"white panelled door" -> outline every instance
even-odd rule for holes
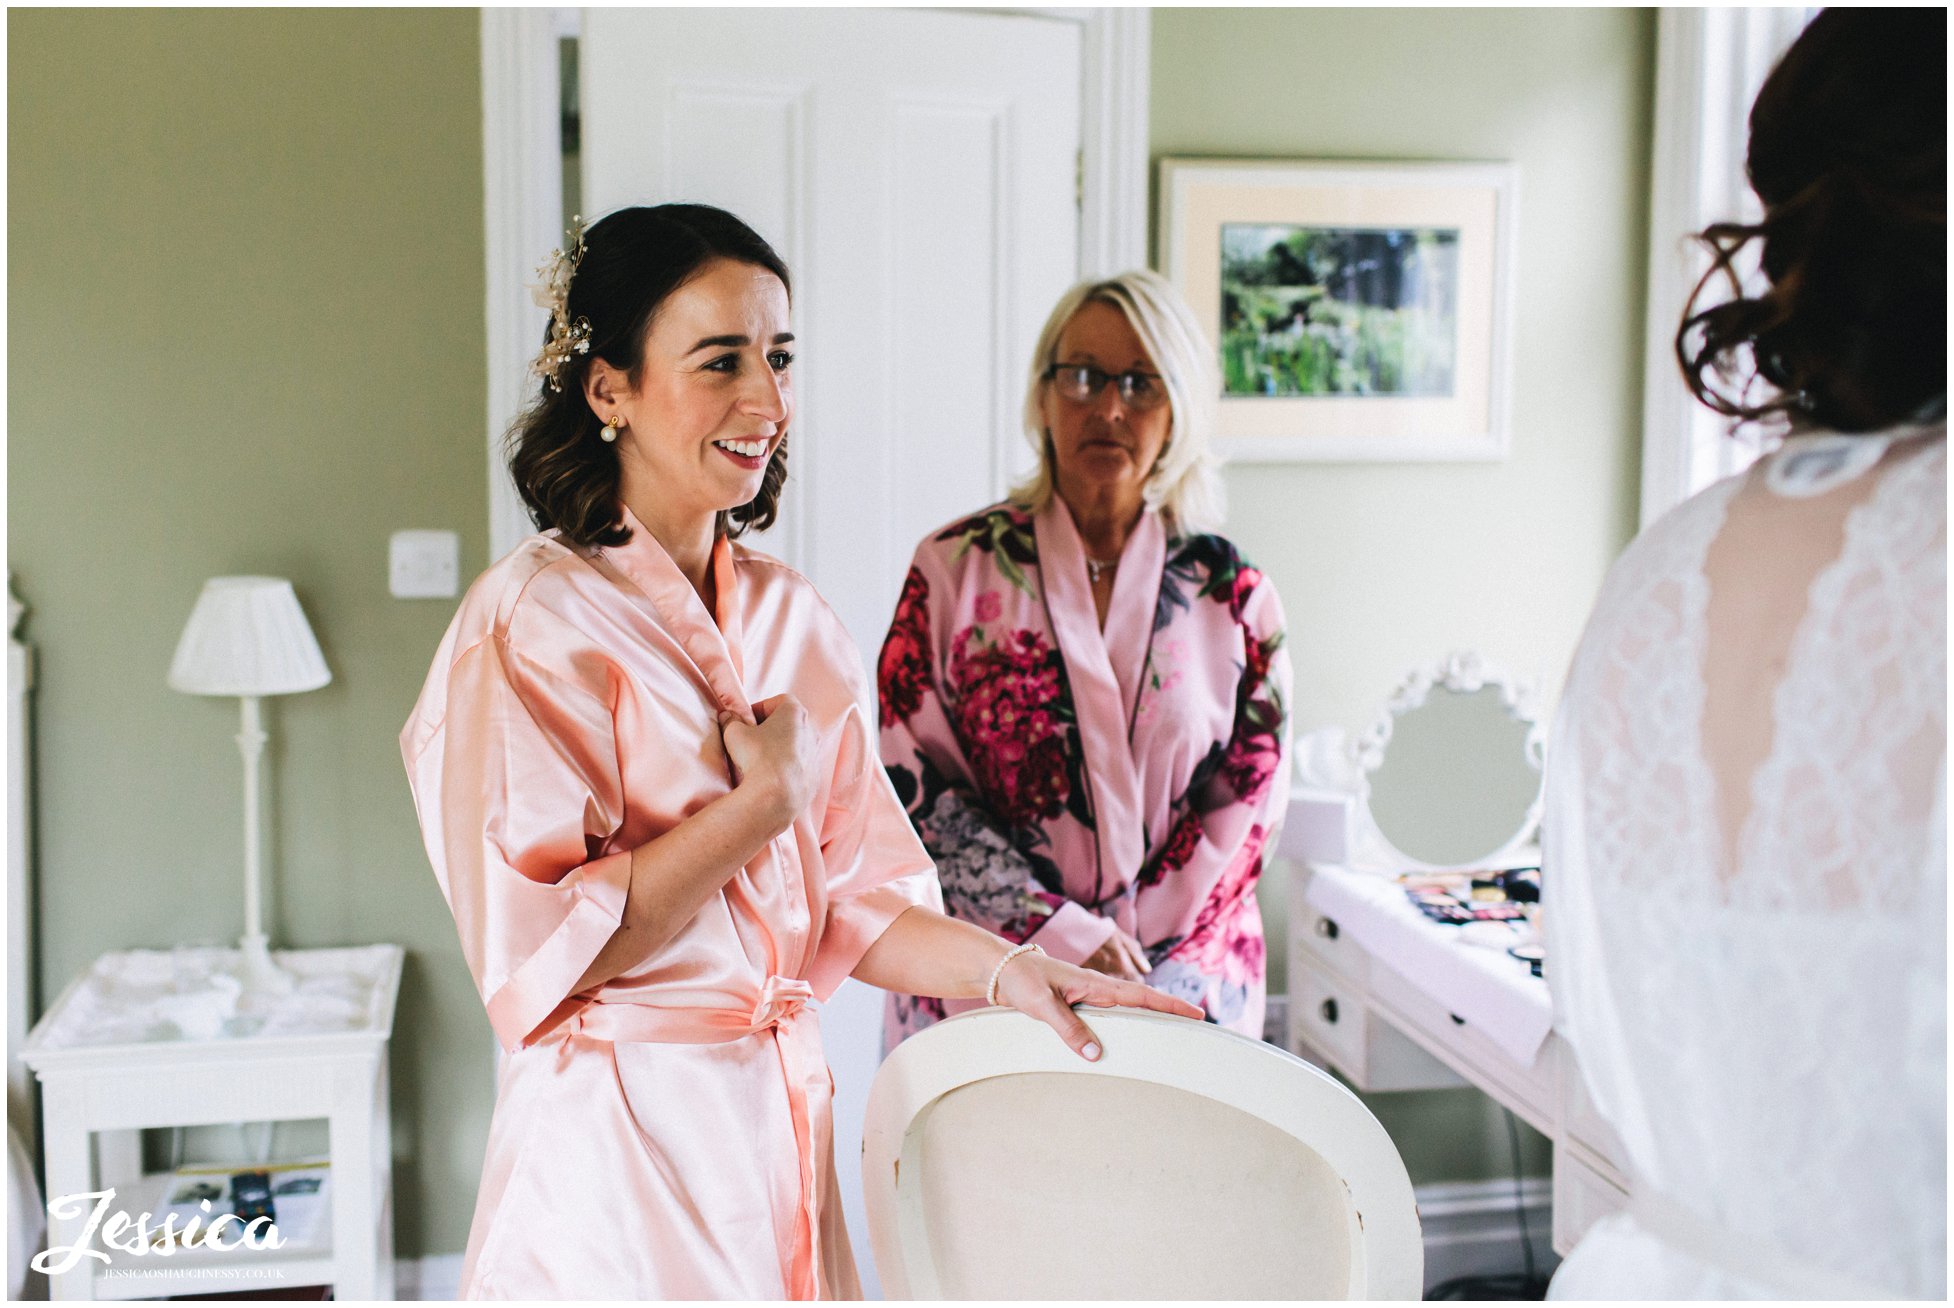
[[[1044,314],[1077,273],[1080,27],[1056,18],[907,10],[593,9],[584,13],[581,74],[585,206],[591,218],[625,205],[685,200],[718,204],[742,216],[777,248],[793,272],[799,413],[791,433],[789,487],[779,524],[755,544],[802,569],[836,608],[869,659],[880,646],[912,547],[927,530],[995,499],[1032,458],[1018,417],[1030,352]]]
[[[1077,275],[1082,31],[1069,19],[907,10],[585,10],[580,64],[585,216],[593,218],[625,205],[686,200],[715,204],[741,215],[778,249],[793,274],[798,413],[791,432],[790,475],[779,524],[753,543],[802,569],[839,612],[872,670],[912,549],[927,531],[995,500],[1033,462],[1019,416],[1031,351],[1046,312]],[[882,993],[850,981],[822,1011],[824,1040],[836,1080],[835,1162],[866,1294],[880,1295],[869,1253],[859,1175],[862,1116],[880,1051]]]

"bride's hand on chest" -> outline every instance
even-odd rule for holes
[[[722,741],[734,768],[736,786],[742,789],[753,785],[763,791],[783,828],[808,807],[814,797],[820,738],[806,709],[791,693],[781,693],[753,704],[757,724],[750,725],[727,713],[721,720]]]

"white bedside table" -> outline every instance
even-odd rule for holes
[[[169,1173],[142,1174],[141,1132],[144,1128],[324,1118],[329,1122],[331,1215],[310,1243],[276,1249],[188,1250],[133,1255],[107,1245],[89,1228],[98,1201],[84,1199],[67,1218],[49,1214],[49,1249],[85,1244],[110,1255],[110,1263],[84,1256],[50,1280],[54,1299],[123,1299],[332,1284],[337,1300],[393,1299],[393,1280],[388,1046],[403,957],[398,945],[373,946],[274,952],[275,959],[299,980],[291,997],[249,1000],[216,1036],[194,1040],[155,1016],[153,1004],[186,977],[239,966],[238,950],[128,951],[103,955],[37,1022],[21,1055],[42,1084],[48,1201],[115,1188],[108,1213],[155,1214],[152,1229],[160,1227]],[[230,1222],[223,1243],[236,1243],[239,1228]]]

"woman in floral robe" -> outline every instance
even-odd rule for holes
[[[879,662],[881,754],[891,780],[938,868],[947,911],[1013,940],[1036,942],[1057,958],[1150,984],[1201,1006],[1209,1020],[1258,1038],[1263,1027],[1265,947],[1255,888],[1287,800],[1289,666],[1281,605],[1272,583],[1223,538],[1202,530],[1218,497],[1206,438],[1217,388],[1202,333],[1171,286],[1150,272],[1075,287],[1057,306],[1039,343],[1026,410],[1041,469],[1008,500],[930,534],[917,548]],[[889,1044],[973,1003],[894,994],[886,1014]]]

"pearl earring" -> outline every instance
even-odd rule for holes
[[[614,415],[604,426],[600,433],[601,439],[607,443],[614,443],[624,426],[624,420],[621,415]]]

